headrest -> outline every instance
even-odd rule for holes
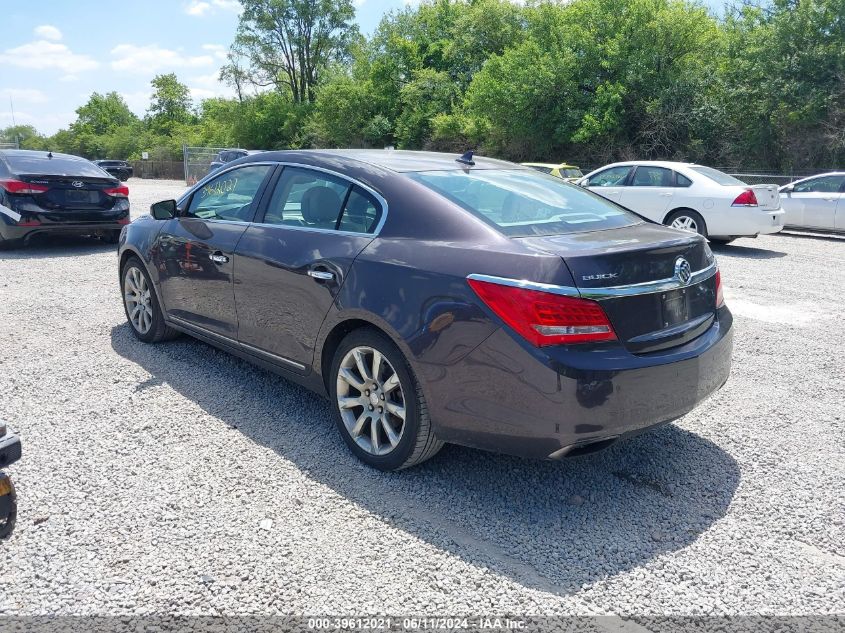
[[[301,210],[303,218],[308,224],[321,225],[335,222],[339,214],[341,201],[337,193],[328,187],[324,186],[312,187],[304,193],[301,202]]]

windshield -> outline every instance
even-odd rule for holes
[[[408,173],[410,177],[461,206],[507,235],[513,237],[562,234],[606,229],[633,225],[642,221],[639,217],[577,186],[533,170],[479,170],[466,172],[449,170]]]
[[[704,166],[690,165],[688,168],[709,178],[719,184],[725,186],[733,186],[738,185],[743,186],[747,186],[746,183],[723,172],[709,167]]]

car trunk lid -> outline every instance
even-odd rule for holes
[[[106,191],[120,186],[119,181],[106,177],[83,177],[65,176],[27,175],[19,177],[23,181],[48,188],[43,193],[31,194],[36,203],[48,212],[63,213],[76,213],[82,211],[106,211],[112,209],[117,199]]]
[[[753,190],[758,203],[758,207],[764,209],[778,209],[781,205],[779,193],[776,185],[772,184],[760,184],[751,186],[749,187]]]
[[[715,314],[715,267],[712,254],[704,239],[694,234],[687,234],[655,224],[643,223],[637,225],[595,232],[536,237],[519,238],[520,242],[536,250],[560,255],[572,274],[581,296],[599,301],[607,314],[619,339],[634,353],[644,353],[681,345],[703,333],[711,324]],[[680,282],[676,269],[680,258],[687,262],[692,277],[686,285]]]

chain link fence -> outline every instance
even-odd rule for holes
[[[0,142],[0,150],[5,149],[19,149],[19,145],[18,142]]]
[[[184,178],[188,186],[192,185],[209,173],[211,163],[217,156],[219,152],[232,148],[206,147],[192,147],[185,145],[183,147]]]

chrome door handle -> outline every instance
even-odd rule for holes
[[[334,279],[334,273],[328,271],[318,270],[309,270],[308,275],[316,279],[324,281],[329,281]]]
[[[658,194],[662,197],[671,197],[672,195],[672,193],[670,192],[666,192]]]
[[[228,257],[220,253],[213,253],[209,255],[209,259],[215,263],[219,264],[223,264],[229,261]]]

